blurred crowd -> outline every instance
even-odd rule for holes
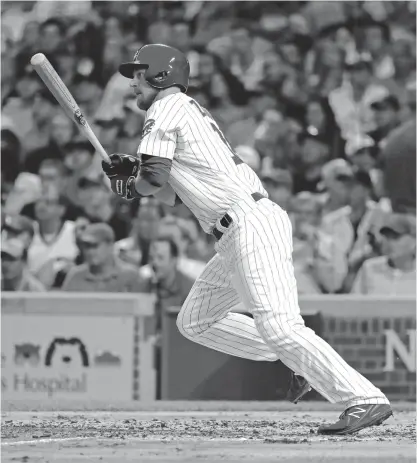
[[[212,113],[238,155],[259,174],[271,198],[289,213],[293,224],[293,258],[299,294],[334,294],[415,295],[416,207],[416,3],[399,1],[331,2],[99,2],[56,2],[2,1],[1,58],[2,289],[6,291],[82,291],[157,292],[160,305],[181,305],[195,280],[214,253],[214,238],[204,233],[185,206],[166,207],[153,198],[128,203],[112,194],[102,174],[100,157],[67,117],[28,63],[33,53],[44,52],[71,91],[107,152],[136,153],[140,140],[145,114],[137,108],[127,80],[117,73],[119,63],[130,60],[143,43],[166,43],[186,52],[192,68],[189,94]]]

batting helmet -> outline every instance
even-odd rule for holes
[[[145,75],[146,81],[153,87],[159,89],[163,89],[174,86],[178,86],[184,94],[187,91],[189,79],[190,69],[189,63],[185,55],[175,48],[161,44],[150,44],[142,47],[136,52],[132,62],[124,63],[120,65],[119,72],[125,77],[132,79],[136,70],[142,69],[146,70]]]

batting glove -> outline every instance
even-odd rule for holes
[[[131,200],[141,198],[141,196],[137,192],[135,186],[136,181],[136,177],[132,176],[126,177],[128,176],[121,176],[117,175],[112,177],[111,178],[111,188],[114,193],[123,198],[130,201]]]
[[[102,168],[105,173],[110,180],[116,177],[116,176],[129,177],[131,176],[136,177],[138,173],[140,167],[140,163],[139,159],[131,155],[125,154],[120,154],[116,153],[110,155],[111,164],[102,161]]]

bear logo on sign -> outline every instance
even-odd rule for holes
[[[23,343],[25,344],[15,345],[14,363],[19,366],[37,366],[40,361],[40,346],[29,343]]]
[[[45,360],[45,366],[62,367],[89,367],[89,358],[86,347],[82,341],[78,338],[55,338],[47,349]]]

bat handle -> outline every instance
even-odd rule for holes
[[[110,165],[111,165],[112,162],[111,162],[110,158],[98,139],[92,131],[91,130],[88,134],[88,136],[89,140],[96,150],[100,155],[103,161]]]

